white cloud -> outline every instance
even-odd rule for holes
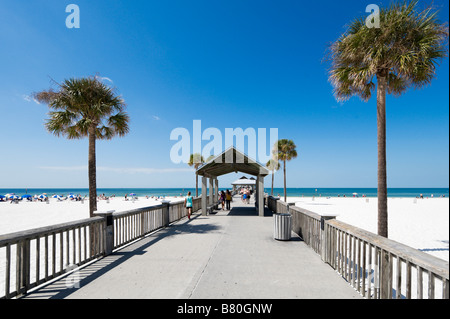
[[[160,117],[159,117],[155,115],[151,116],[154,117],[152,118],[158,121],[160,120]]]
[[[41,103],[34,98],[28,95],[22,95],[22,97],[25,101],[29,102],[33,101],[38,104],[39,104]]]
[[[88,166],[65,166],[67,167],[59,166],[46,166],[44,167],[40,167],[40,169],[48,170],[65,171],[86,171],[88,170]]]
[[[104,80],[111,82],[109,83],[113,83],[113,82],[110,78],[106,77],[97,76],[95,77],[101,81],[105,81]]]

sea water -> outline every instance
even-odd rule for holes
[[[351,197],[356,196],[377,197],[377,188],[287,188],[287,196],[292,197],[309,197],[313,196],[330,197]],[[123,197],[126,195],[135,194],[140,197],[150,196],[166,196],[170,197],[179,196],[186,196],[188,191],[195,196],[195,188],[97,188],[97,195]],[[88,196],[89,192],[88,188],[28,188],[13,188],[9,189],[0,189],[0,195],[13,194],[20,196],[27,194],[33,195],[47,194],[48,196],[57,195],[66,196],[70,194]],[[388,188],[388,197],[408,197],[412,198],[421,196],[430,198],[445,197],[449,197],[449,188]],[[284,192],[284,188],[274,188],[273,192],[274,196],[283,196]],[[270,194],[272,189],[266,186],[265,193]],[[219,188],[219,190],[227,190],[232,188]],[[199,194],[201,193],[201,189],[199,189]]]

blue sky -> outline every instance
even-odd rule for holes
[[[288,164],[288,187],[377,187],[376,99],[365,103],[356,98],[342,104],[335,101],[327,75],[328,64],[323,61],[328,43],[337,39],[354,17],[365,15],[366,6],[373,3],[383,6],[390,2],[352,0],[340,1],[218,1],[196,0],[192,1],[46,0],[24,1],[0,0],[0,131],[3,141],[0,151],[0,188],[33,187],[88,187],[87,170],[87,140],[71,141],[50,135],[43,126],[48,110],[45,105],[39,105],[30,98],[30,93],[51,87],[51,79],[60,82],[67,78],[99,74],[124,97],[131,120],[131,132],[125,137],[97,144],[98,187],[195,187],[194,173],[184,164],[171,163],[170,150],[176,142],[170,140],[170,132],[178,126],[192,131],[193,120],[201,120],[203,129],[214,126],[224,134],[226,128],[278,128],[279,138],[290,138],[296,143],[299,157]],[[446,58],[441,64],[432,85],[420,90],[411,90],[399,98],[387,97],[388,187],[449,187],[449,66]],[[80,7],[80,29],[67,29],[65,8],[72,2]],[[448,21],[448,0],[433,1],[440,10],[440,21]],[[240,176],[233,174],[220,179],[223,186]],[[282,186],[283,181],[281,172],[275,176],[275,186]]]

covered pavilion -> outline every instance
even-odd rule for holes
[[[255,190],[255,205],[259,216],[264,217],[264,177],[269,175],[269,170],[234,147],[231,147],[223,152],[207,163],[197,169],[197,174],[202,177],[202,215],[206,215],[208,207],[217,203],[218,197],[218,191],[219,187],[218,182],[218,177],[227,174],[241,172],[246,174],[256,176],[256,181],[254,182]],[[209,180],[209,196],[207,196],[208,178]]]

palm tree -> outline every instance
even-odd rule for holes
[[[32,94],[37,101],[47,104],[50,109],[49,117],[46,121],[45,126],[47,130],[57,136],[64,136],[69,139],[81,139],[88,136],[89,146],[88,167],[89,189],[89,205],[90,217],[93,217],[97,207],[96,176],[96,140],[107,140],[111,139],[115,136],[125,136],[129,131],[129,116],[124,111],[125,107],[125,103],[123,99],[115,94],[115,90],[102,83],[97,76],[76,79],[74,78],[65,80],[62,84],[58,84],[58,91],[51,89]]]
[[[286,182],[286,162],[291,160],[297,157],[296,144],[291,140],[286,139],[282,139],[278,141],[276,145],[278,147],[273,150],[274,159],[278,161],[283,161],[284,184],[284,199],[285,203],[287,201]]]
[[[277,160],[273,159],[271,159],[266,163],[266,167],[272,172],[272,183],[271,192],[271,196],[273,196],[274,182],[274,175],[276,170],[277,172],[280,168],[280,164]]]
[[[190,157],[188,164],[190,167],[194,167],[196,171],[196,197],[198,197],[198,176],[197,169],[202,165],[205,163],[204,159],[202,155],[198,153],[194,153],[196,154],[191,154]]]
[[[436,12],[429,8],[419,11],[417,7],[419,1],[415,0],[408,3],[404,2],[400,4],[394,3],[388,8],[380,9],[380,28],[368,28],[365,23],[364,17],[354,20],[343,35],[335,42],[330,45],[329,56],[331,63],[329,78],[334,88],[334,93],[338,101],[345,101],[354,96],[359,96],[363,101],[367,102],[375,91],[377,95],[378,182],[378,234],[388,238],[387,184],[386,163],[386,93],[399,96],[411,87],[420,88],[430,83],[435,75],[438,60],[447,56],[446,42],[448,37],[448,27],[438,21]]]

